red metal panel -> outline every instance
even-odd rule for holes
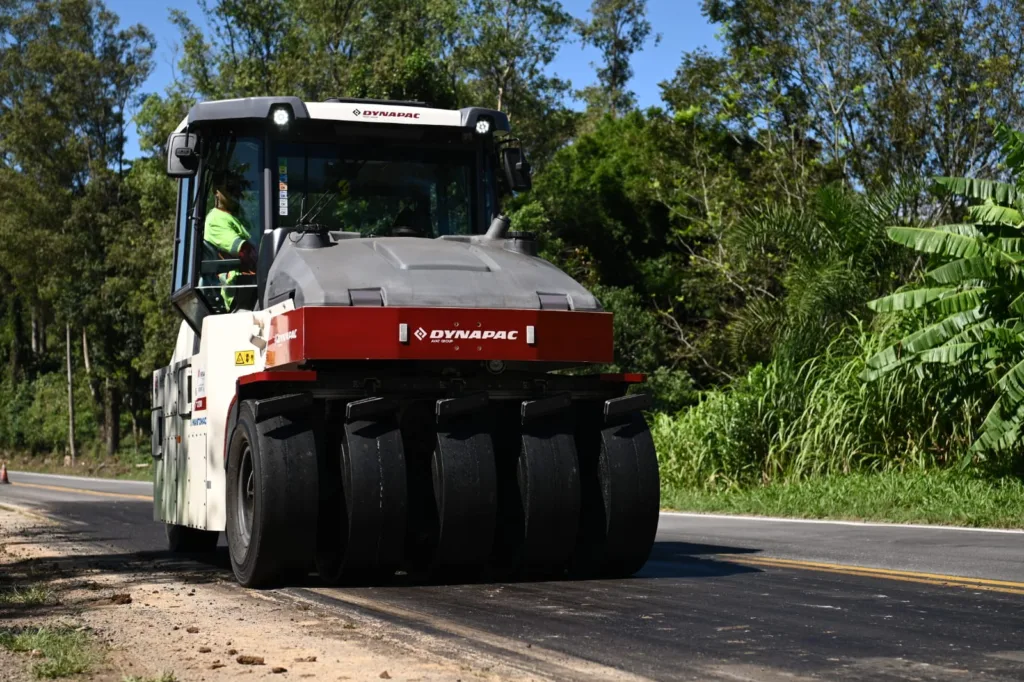
[[[611,313],[549,310],[531,310],[436,308],[340,307],[305,307],[271,318],[267,352],[267,367],[284,367],[310,360],[347,359],[490,360],[606,363],[612,361],[612,317]],[[399,340],[400,324],[407,324],[408,341],[404,343]],[[534,329],[535,343],[528,343],[528,327]]]
[[[314,382],[317,378],[317,372],[309,370],[303,370],[299,371],[289,371],[259,372],[239,377],[238,382],[241,385],[245,385],[263,382]]]
[[[605,381],[619,383],[627,383],[631,384],[636,383],[645,383],[647,378],[646,374],[640,373],[615,373],[609,374],[600,374],[601,381]]]

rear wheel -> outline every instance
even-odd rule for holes
[[[281,583],[302,573],[308,568],[315,542],[318,503],[316,439],[311,424],[300,417],[286,415],[273,417],[257,423],[252,403],[242,403],[228,453],[227,492],[227,537],[232,568],[238,582],[247,587],[263,587]]]
[[[166,524],[166,534],[169,551],[176,553],[207,553],[215,550],[219,537],[219,532],[197,529],[174,524]]]

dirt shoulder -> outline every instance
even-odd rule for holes
[[[58,656],[36,649],[14,654],[8,650],[14,637],[53,632],[87,638],[88,680],[228,680],[270,677],[277,679],[302,678],[321,680],[499,680],[517,677],[516,673],[478,662],[445,659],[393,644],[385,625],[316,608],[267,593],[244,590],[229,582],[222,569],[169,559],[164,555],[116,555],[81,540],[75,529],[37,515],[0,506],[0,645],[0,680],[4,682],[24,682],[40,675],[32,669]]]

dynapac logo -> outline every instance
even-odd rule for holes
[[[283,344],[290,340],[293,340],[297,338],[297,329],[292,329],[284,332],[275,334],[270,345],[275,346]]]
[[[421,327],[414,332],[414,336],[422,342],[428,338],[431,343],[451,343],[457,340],[508,340],[513,341],[518,339],[519,330],[485,330],[435,329],[428,331]]]
[[[419,119],[421,115],[419,112],[381,111],[383,110],[370,110],[362,111],[358,109],[354,109],[352,113],[356,116],[361,116],[371,118],[398,118]]]

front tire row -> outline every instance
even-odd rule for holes
[[[653,546],[659,518],[659,480],[657,459],[648,427],[639,411],[613,423],[603,423],[598,405],[582,406],[525,426],[500,430],[421,424],[411,429],[392,412],[347,414],[344,427],[327,436],[323,422],[302,414],[278,415],[257,422],[254,402],[242,402],[227,451],[226,536],[232,569],[239,583],[250,588],[274,587],[302,579],[314,566],[326,584],[387,580],[400,568],[429,574],[432,579],[472,577],[483,574],[501,578],[628,577],[644,566]],[[214,550],[219,533],[170,525],[166,526],[171,551],[197,552]],[[438,433],[430,446],[426,426]]]

